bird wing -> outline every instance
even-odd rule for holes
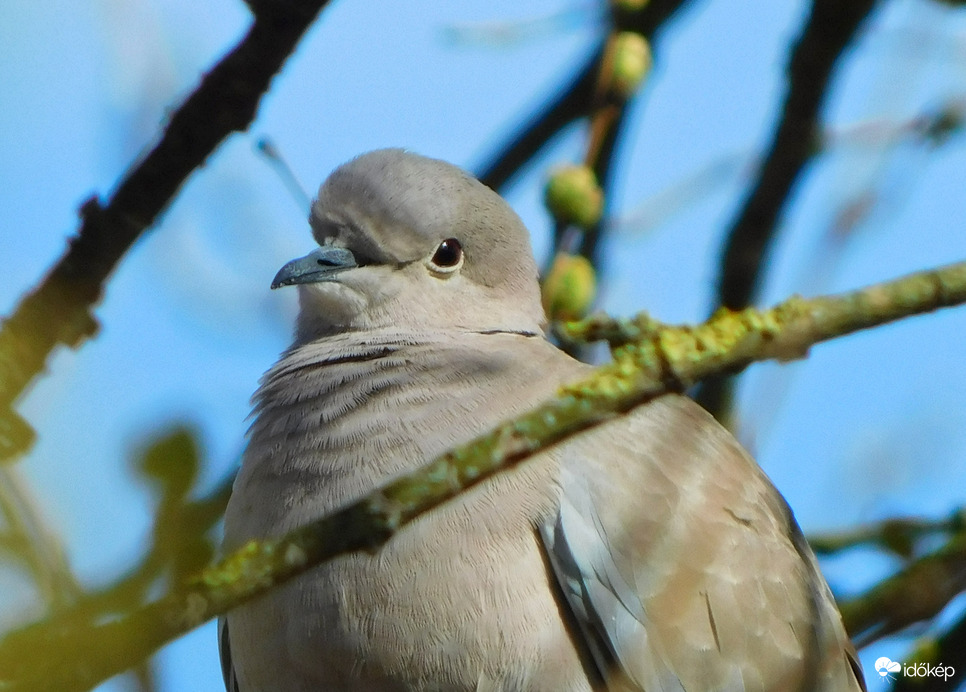
[[[861,690],[860,675],[831,595],[786,503],[736,441],[697,405],[683,397],[668,396],[566,444],[561,450],[559,511],[539,528],[541,540],[561,591],[578,624],[585,645],[611,688],[667,692],[703,690]]]

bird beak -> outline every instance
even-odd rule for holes
[[[352,252],[346,248],[331,246],[324,246],[314,250],[304,257],[293,260],[287,263],[278,271],[271,284],[272,289],[295,284],[324,282],[334,280],[334,276],[341,272],[359,266]]]

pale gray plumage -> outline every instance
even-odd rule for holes
[[[633,689],[650,692],[859,690],[861,678],[834,602],[786,504],[752,460],[712,418],[685,397],[667,395],[498,475],[408,526],[375,554],[353,554],[324,565],[228,614],[221,638],[227,683],[243,692],[345,690],[549,690]],[[322,187],[310,219],[320,250],[283,268],[275,284],[298,283],[301,307],[295,344],[267,374],[255,398],[256,421],[225,519],[228,550],[253,537],[276,536],[329,512],[544,400],[588,370],[545,340],[535,265],[525,227],[499,196],[452,165],[395,150],[369,152],[336,170]]]

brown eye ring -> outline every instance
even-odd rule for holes
[[[455,238],[449,238],[442,241],[436,250],[431,260],[434,265],[440,269],[445,270],[451,270],[459,265],[463,257],[463,251],[460,242]]]

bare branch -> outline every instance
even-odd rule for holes
[[[577,72],[568,86],[561,90],[560,96],[544,105],[537,113],[529,117],[525,125],[498,149],[499,153],[490,161],[481,167],[478,176],[483,183],[495,190],[501,190],[517,172],[525,164],[554,136],[567,125],[585,115],[590,104],[597,73],[597,68],[602,48],[598,48]]]
[[[718,287],[721,305],[733,309],[740,309],[750,304],[760,279],[765,253],[792,188],[808,161],[819,149],[819,115],[827,93],[833,70],[865,18],[875,5],[875,0],[814,0],[808,21],[792,52],[788,68],[789,86],[782,109],[781,118],[755,182],[729,232]]]
[[[817,554],[831,554],[862,545],[872,545],[889,551],[906,559],[911,558],[915,551],[916,544],[920,539],[944,533],[948,534],[966,531],[966,509],[957,509],[949,517],[941,519],[929,519],[913,517],[899,517],[834,533],[808,536],[808,542]]]
[[[846,627],[858,646],[864,646],[898,631],[911,624],[932,618],[940,612],[953,598],[966,589],[966,533],[961,533],[940,549],[919,559],[894,576],[876,585],[864,594],[840,604],[840,610]]]
[[[557,98],[545,104],[535,113],[526,119],[525,123],[504,144],[497,148],[497,154],[487,163],[480,167],[479,177],[482,182],[495,190],[499,190],[559,132],[572,122],[590,114],[595,102],[594,98],[603,50],[602,43],[578,70]],[[664,23],[686,4],[686,0],[652,0],[639,12],[617,15],[616,22],[619,26],[638,32],[650,40]]]
[[[100,299],[107,279],[125,253],[166,208],[182,184],[231,132],[245,130],[254,118],[260,98],[326,0],[300,0],[296,2],[263,2],[247,35],[206,76],[185,102],[172,114],[166,130],[155,146],[125,175],[105,205],[94,196],[82,206],[82,226],[65,253],[36,288],[24,297],[0,330],[0,455],[0,460],[22,453],[32,438],[22,420],[12,411],[12,404],[43,369],[50,354],[58,344],[74,347],[98,330],[91,309]]]
[[[876,0],[813,0],[811,12],[806,25],[793,50],[787,70],[789,83],[777,128],[755,181],[727,235],[718,284],[719,304],[732,309],[739,309],[751,304],[761,277],[765,255],[793,187],[807,163],[819,149],[819,117],[835,66],[865,18],[876,4]],[[696,400],[720,418],[727,418],[731,387],[728,379],[715,379],[702,384]]]

